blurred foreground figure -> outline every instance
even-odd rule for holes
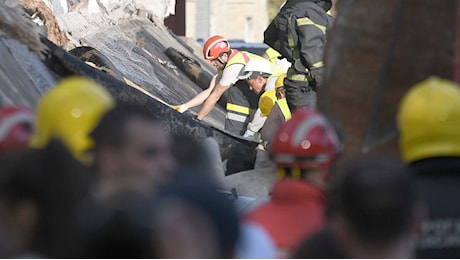
[[[17,246],[17,250],[12,257],[80,258],[84,237],[79,226],[78,216],[80,204],[88,194],[91,184],[92,176],[83,163],[88,163],[91,158],[89,151],[93,144],[89,134],[101,117],[114,103],[109,93],[101,86],[91,80],[80,77],[69,77],[59,82],[41,97],[38,105],[35,131],[30,141],[31,149],[27,149],[18,154],[0,157],[0,164],[3,172],[0,178],[0,197],[6,218],[0,224],[14,228],[9,239],[5,239],[14,245],[10,248]],[[1,233],[5,235],[11,233]]]
[[[333,183],[331,205],[333,211],[330,221],[330,227],[323,230],[306,240],[298,249],[294,258],[402,258],[414,258],[415,244],[418,229],[420,225],[420,209],[415,199],[413,185],[408,168],[399,159],[382,155],[356,157],[346,164]]]
[[[106,113],[102,118],[99,123],[91,134],[95,144],[94,150],[95,158],[94,164],[100,177],[99,190],[101,197],[117,189],[128,189],[133,188],[137,190],[142,189],[150,192],[157,191],[167,184],[172,175],[176,165],[171,149],[171,138],[157,119],[142,107],[134,105],[123,104],[117,106]]]
[[[153,219],[154,231],[154,248],[158,258],[234,258],[236,247],[240,234],[238,215],[230,199],[223,193],[219,191],[220,187],[207,175],[190,173],[191,174],[182,174],[158,196]]]
[[[416,173],[415,178],[418,195],[421,200],[426,203],[429,210],[429,218],[423,222],[421,238],[418,243],[417,258],[460,258],[460,229],[458,229],[460,222],[460,211],[456,198],[460,197],[460,135],[460,88],[455,82],[432,77],[413,86],[404,97],[401,102],[398,113],[397,121],[400,133],[400,150],[403,158]]]
[[[300,109],[293,114],[291,119],[280,126],[272,142],[268,147],[271,159],[276,165],[279,179],[274,185],[270,201],[249,212],[245,217],[246,223],[253,223],[264,228],[274,241],[279,251],[279,257],[288,257],[304,237],[309,235],[323,227],[325,221],[324,216],[327,199],[325,188],[328,182],[330,168],[341,148],[341,143],[334,129],[323,115],[313,110],[307,109]]]

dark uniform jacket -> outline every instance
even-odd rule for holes
[[[416,256],[418,258],[460,258],[460,161],[460,157],[451,157],[449,158],[435,158],[427,159],[415,162],[410,165],[415,173],[415,177],[416,189],[418,197],[428,208],[428,217],[422,224],[422,233],[418,242]]]

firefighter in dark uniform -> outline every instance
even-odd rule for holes
[[[323,56],[326,39],[326,32],[333,22],[333,17],[326,13],[332,6],[331,0],[287,0],[264,33],[264,42],[276,50],[290,62],[291,66],[288,70],[284,84],[286,91],[286,96],[289,107],[293,111],[298,108],[316,108],[316,89],[323,84]]]
[[[432,77],[413,86],[402,99],[397,116],[397,121],[400,134],[399,144],[402,157],[415,172],[414,176],[418,196],[428,209],[428,217],[422,222],[421,233],[417,246],[416,258],[460,258],[460,209],[458,200],[460,194],[460,88],[456,83],[438,78]]]

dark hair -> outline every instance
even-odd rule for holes
[[[337,205],[338,213],[343,216],[355,234],[360,240],[370,244],[382,244],[390,242],[397,238],[408,229],[411,219],[414,202],[414,195],[408,168],[401,162],[399,158],[380,155],[371,155],[362,157],[356,158],[346,165],[343,172],[337,178],[338,183],[336,187],[337,190],[333,199],[337,199]]]
[[[142,107],[138,105],[130,104],[118,104],[118,105],[106,113],[102,118],[96,127],[92,132],[90,136],[94,139],[96,148],[102,145],[106,145],[114,147],[119,147],[123,145],[125,140],[125,135],[124,131],[127,124],[133,118],[138,118],[148,120],[146,121],[158,122],[154,115]]]
[[[219,252],[221,254],[218,258],[232,258],[238,240],[240,235],[239,224],[240,224],[238,214],[231,199],[227,197],[224,193],[220,192],[221,188],[210,176],[199,174],[183,174],[177,178],[166,188],[158,194],[158,202],[167,198],[176,198],[192,205],[198,209],[207,216],[212,223],[211,224],[215,227],[220,248]]]

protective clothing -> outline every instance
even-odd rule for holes
[[[58,82],[56,86],[48,91],[39,102],[37,109],[37,120],[35,133],[31,139],[30,146],[34,148],[44,148],[50,140],[56,138],[63,142],[67,147],[75,158],[86,164],[90,164],[93,157],[86,152],[92,147],[94,142],[89,135],[104,114],[113,107],[115,103],[110,94],[101,86],[95,82],[86,78],[73,76]]]
[[[265,91],[261,96],[259,100],[259,106],[261,113],[262,116],[267,117],[270,113],[276,101],[276,92],[273,88],[272,90]]]
[[[280,168],[303,169],[320,168],[327,169],[331,164],[341,149],[341,143],[336,131],[323,115],[316,111],[308,109],[300,109],[292,114],[292,118],[281,125],[278,129],[273,140],[268,147],[271,159]]]
[[[0,108],[0,153],[14,152],[23,148],[26,148],[30,138],[33,132],[33,127],[35,119],[35,115],[33,111],[27,107],[21,106],[12,105]]]
[[[277,51],[270,47],[265,51],[265,55],[268,57],[269,61],[275,64],[277,63],[277,58],[281,56],[281,54]]]
[[[432,77],[413,86],[402,99],[397,116],[397,120],[400,133],[400,148],[403,159],[407,162],[411,162],[430,157],[453,156],[460,156],[460,88],[456,83],[435,77]]]
[[[285,79],[287,75],[288,74],[284,73],[278,77],[275,83],[275,89],[282,87],[284,87],[284,79]]]
[[[332,5],[331,0],[288,0],[264,32],[264,42],[278,51],[291,63],[291,68],[288,69],[288,75],[284,83],[286,91],[286,95],[289,106],[292,111],[298,108],[316,108],[316,90],[318,86],[322,85],[323,79],[323,58],[326,39],[326,30],[333,25],[333,17],[326,13]]]
[[[245,66],[243,70],[238,77],[240,79],[250,79],[253,75],[254,72],[257,72],[261,74],[271,75],[274,71],[273,70],[270,62],[265,59],[251,59]]]
[[[230,45],[228,41],[223,37],[219,35],[217,35],[210,37],[205,43],[203,49],[203,53],[204,59],[209,60],[213,60],[218,58],[221,53],[228,53],[230,50]]]

